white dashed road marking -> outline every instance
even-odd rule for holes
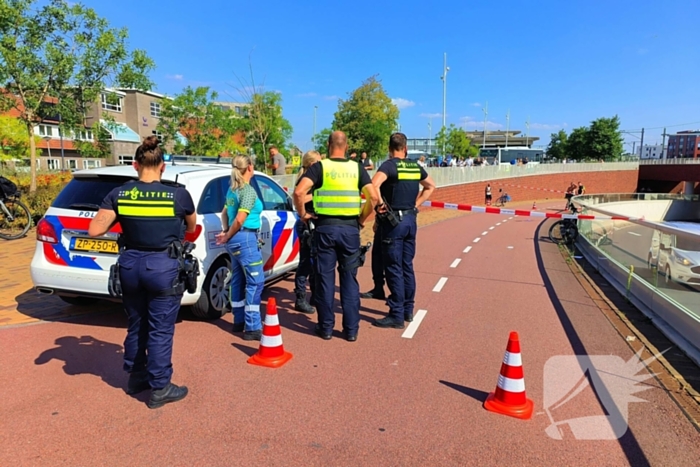
[[[513,249],[515,247],[511,246],[506,247],[509,249]]]
[[[463,251],[463,253],[468,253],[472,248],[472,246],[470,246],[466,247]]]
[[[402,335],[402,338],[410,339],[414,336],[427,312],[427,310],[421,309],[416,312],[416,313],[412,322],[407,327]]]
[[[490,230],[494,230],[495,227],[493,226],[488,229]]]
[[[496,224],[496,226],[500,226],[502,224],[500,222]]]
[[[482,231],[482,236],[484,236],[488,234],[489,232],[488,231],[484,231],[483,233]]]
[[[462,259],[458,258],[454,260],[450,266],[452,268],[456,268],[459,264],[462,261],[460,260]]]
[[[442,277],[435,286],[433,290],[433,292],[440,292],[444,286],[448,279],[447,277]]]
[[[480,237],[478,237],[473,240],[474,243],[478,243],[480,241]]]

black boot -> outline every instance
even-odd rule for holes
[[[254,331],[245,331],[243,334],[243,340],[250,341],[260,341],[262,336],[262,330],[258,330]]]
[[[402,329],[404,328],[404,324],[403,320],[396,320],[393,318],[388,316],[381,319],[376,319],[372,324],[377,327],[384,328],[391,328]]]
[[[361,293],[361,298],[372,299],[385,300],[386,298],[383,288],[384,287],[376,287],[375,285],[375,288],[365,293]]]
[[[179,386],[169,383],[166,387],[152,391],[150,399],[147,406],[152,409],[159,408],[168,403],[180,401],[186,397],[188,393],[187,387],[183,386]]]
[[[148,380],[148,374],[146,370],[143,370],[130,373],[126,391],[126,394],[130,395],[134,395],[142,392],[150,388]]]
[[[308,303],[306,302],[305,298],[297,297],[295,304],[295,311],[299,311],[299,312],[307,314],[311,314],[315,313],[315,309]]]

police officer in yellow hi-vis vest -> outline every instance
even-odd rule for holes
[[[406,160],[407,150],[407,137],[401,133],[395,133],[390,137],[389,146],[391,158],[381,166],[373,178],[373,185],[380,191],[383,202],[376,206],[378,227],[381,231],[383,264],[385,269],[386,280],[390,293],[387,303],[390,309],[389,316],[373,321],[375,327],[404,329],[404,321],[409,322],[413,321],[416,284],[413,264],[416,248],[416,240],[418,207],[429,198],[435,189],[435,184],[424,168],[414,161]]]
[[[294,203],[300,218],[306,222],[313,217],[315,226],[312,253],[315,257],[315,303],[318,313],[318,323],[314,332],[325,341],[331,339],[335,321],[333,310],[335,290],[335,269],[337,264],[340,277],[340,296],[343,313],[343,332],[348,341],[356,341],[359,327],[360,292],[356,274],[361,261],[360,231],[379,199],[365,168],[357,161],[346,159],[347,137],[343,132],[335,131],[329,136],[328,145],[329,157],[313,165],[305,172],[294,191]],[[314,214],[306,213],[304,205],[304,196],[313,189]],[[361,202],[361,192],[367,200],[363,207]]]
[[[127,336],[124,343],[124,368],[130,375],[126,394],[136,394],[152,388],[148,407],[154,408],[183,399],[188,393],[187,387],[171,384],[172,366],[171,359],[175,324],[185,288],[182,279],[182,243],[186,232],[194,232],[196,227],[196,214],[191,194],[184,188],[161,183],[161,176],[165,168],[163,153],[156,136],[148,137],[137,149],[134,162],[139,178],[114,189],[105,198],[97,214],[89,226],[89,235],[94,237],[104,235],[115,222],[119,222],[123,232],[119,241],[122,250],[118,259],[116,275],[120,282],[121,296],[128,319]],[[114,282],[110,281],[110,288],[114,287]]]

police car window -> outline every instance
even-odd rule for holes
[[[52,204],[54,208],[71,209],[85,211],[97,211],[105,197],[114,189],[133,179],[125,177],[106,177],[76,177],[67,184],[56,198]]]
[[[288,197],[284,191],[278,186],[265,178],[254,176],[255,185],[257,185],[257,190],[263,204],[265,210],[275,210],[280,211],[289,209]]]
[[[208,214],[221,212],[223,208],[225,199],[221,189],[222,183],[222,179],[224,180],[229,177],[223,177],[212,180],[208,183],[202,193],[197,210],[198,214]]]

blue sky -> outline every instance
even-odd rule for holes
[[[525,130],[525,122],[530,117],[530,134],[541,137],[539,144],[548,144],[550,133],[562,128],[568,131],[601,116],[620,115],[623,129],[636,130],[646,126],[645,143],[661,142],[662,127],[668,126],[668,132],[700,128],[700,38],[697,31],[697,1],[599,0],[470,2],[445,0],[441,2],[356,0],[351,2],[291,1],[121,1],[87,0],[83,2],[116,25],[129,28],[131,48],[146,48],[158,65],[152,76],[157,91],[173,95],[186,86],[208,85],[220,93],[221,100],[238,100],[236,75],[249,79],[248,60],[251,55],[256,81],[282,93],[285,117],[294,125],[293,141],[302,149],[310,149],[315,105],[318,131],[331,125],[338,98],[344,98],[366,78],[377,73],[390,97],[401,103],[400,129],[410,137],[427,137],[429,116],[433,116],[433,136],[441,126],[443,52],[448,57],[447,122],[482,130],[484,117],[483,106],[488,102],[488,129],[505,128],[508,108],[511,128]],[[629,144],[640,139],[638,135],[624,135]]]

